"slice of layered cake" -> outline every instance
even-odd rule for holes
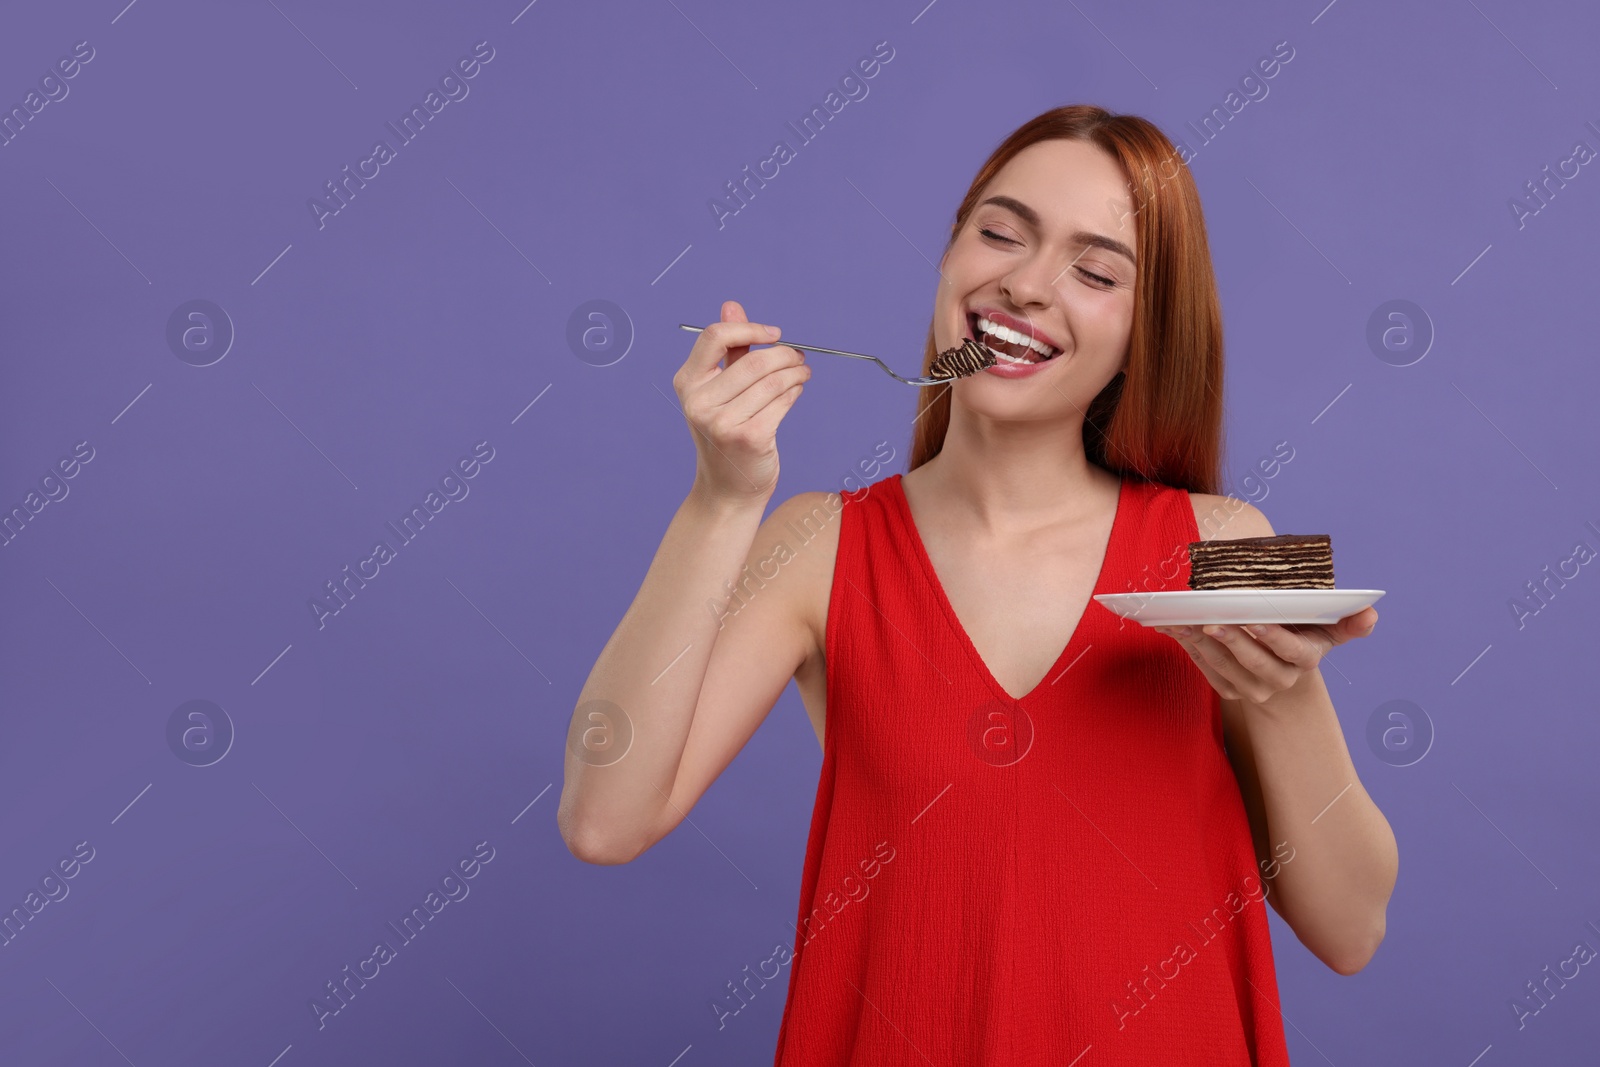
[[[1326,534],[1282,535],[1196,542],[1188,545],[1190,564],[1189,589],[1194,590],[1225,589],[1335,589],[1330,536]]]

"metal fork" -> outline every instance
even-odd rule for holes
[[[810,352],[818,352],[871,361],[899,382],[918,387],[951,383],[958,379],[925,377],[907,378],[900,376],[879,358],[869,355],[802,344],[781,338],[775,343]],[[695,333],[703,332],[703,328],[686,324],[680,324],[680,328]]]

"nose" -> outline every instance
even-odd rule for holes
[[[1053,282],[1046,264],[1037,256],[1029,256],[1001,279],[1000,286],[1003,293],[1019,308],[1033,307],[1042,308],[1049,306],[1053,295]]]

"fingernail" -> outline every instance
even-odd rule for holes
[[[781,331],[779,327],[768,325],[766,328],[767,333],[770,338],[776,338],[780,335]]]

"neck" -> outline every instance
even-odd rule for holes
[[[1000,421],[974,416],[955,405],[941,452],[908,476],[923,484],[950,509],[986,532],[999,533],[1028,530],[1069,520],[1099,505],[1102,496],[1117,477],[1088,461],[1083,447],[1081,418],[1028,421]]]

